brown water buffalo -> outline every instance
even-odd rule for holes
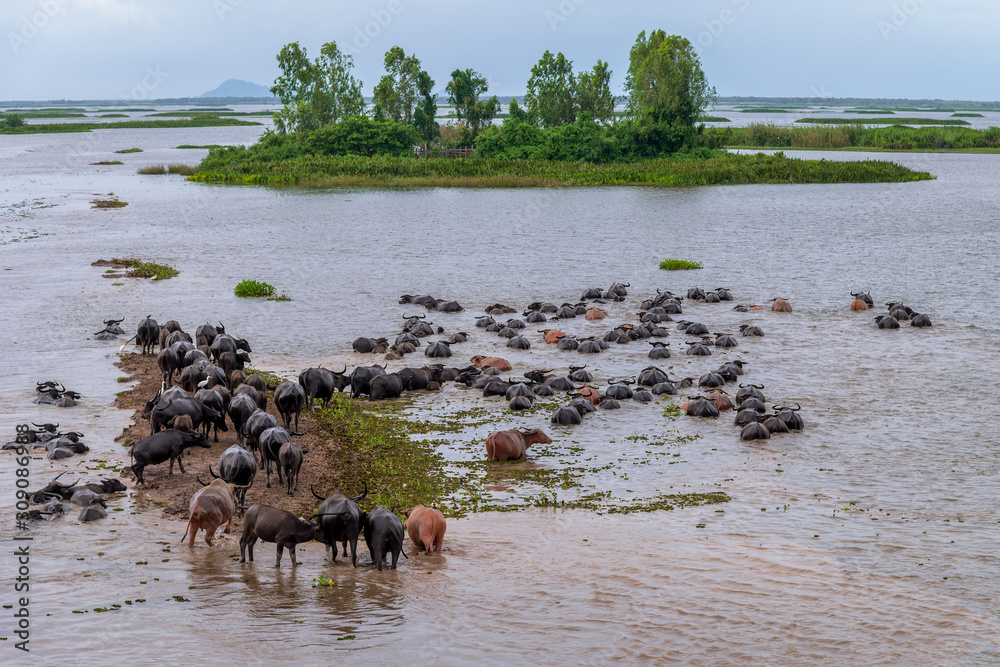
[[[477,368],[481,368],[485,366],[496,368],[497,370],[506,372],[512,370],[511,364],[505,359],[497,357],[485,357],[481,355],[476,355],[469,361]]]
[[[596,307],[592,307],[586,311],[585,315],[585,319],[589,321],[596,321],[605,319],[608,315],[607,311]]]
[[[598,405],[601,397],[599,390],[590,386],[584,386],[584,387],[569,395],[582,398],[595,405]]]
[[[558,344],[559,341],[567,335],[564,332],[553,329],[545,329],[540,331],[543,335],[544,342],[548,344]]]
[[[444,516],[439,510],[418,505],[402,513],[406,518],[405,527],[410,538],[414,545],[430,554],[435,551],[440,552],[446,530],[446,522]]]
[[[495,461],[518,460],[524,458],[527,450],[533,444],[547,444],[552,442],[551,438],[539,429],[533,429],[523,430],[512,429],[503,431],[495,431],[488,436],[485,442],[487,459]]]
[[[316,524],[303,521],[290,512],[261,504],[254,504],[245,512],[243,532],[240,541],[240,563],[246,562],[246,551],[249,551],[249,561],[254,562],[253,547],[258,539],[264,542],[277,543],[277,555],[275,567],[279,567],[284,548],[289,550],[293,568],[296,567],[295,552],[297,544],[315,540],[322,541],[323,533],[322,528]]]
[[[776,297],[772,299],[773,303],[771,309],[774,312],[792,312],[792,308],[786,299],[780,297]]]
[[[213,539],[219,526],[226,524],[224,532],[229,533],[232,527],[232,520],[235,514],[236,498],[235,488],[221,479],[215,479],[194,494],[190,502],[189,510],[190,516],[185,532],[182,536],[181,543],[185,537],[189,537],[189,547],[193,547],[197,532],[201,529],[205,530],[205,541],[211,548]]]

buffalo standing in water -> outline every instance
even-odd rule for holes
[[[786,299],[779,297],[775,297],[772,301],[772,305],[771,310],[774,312],[792,312],[792,308],[790,304]]]
[[[402,552],[405,558],[409,558],[402,551],[403,537],[403,526],[400,518],[383,506],[379,506],[362,517],[362,521],[365,538],[373,563],[380,572],[383,568],[383,563],[387,555],[391,554],[391,569],[396,569],[399,556]]]

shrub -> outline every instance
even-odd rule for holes
[[[25,120],[21,115],[14,113],[6,115],[0,122],[3,126],[13,128],[25,125]]]
[[[674,259],[665,259],[660,262],[659,267],[660,269],[669,271],[680,270],[690,270],[703,268],[702,262]]]
[[[234,292],[237,297],[245,298],[256,297],[273,297],[276,293],[276,288],[268,283],[249,280],[243,280],[235,287]]]

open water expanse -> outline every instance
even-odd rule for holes
[[[1000,155],[896,154],[888,158],[937,175],[937,180],[906,184],[499,190],[304,190],[198,185],[176,176],[138,176],[135,169],[152,164],[195,163],[206,153],[174,145],[253,142],[261,127],[226,127],[0,136],[0,378],[0,430],[12,440],[17,422],[50,420],[86,434],[91,454],[55,462],[32,460],[32,489],[65,469],[96,480],[100,459],[119,466],[127,450],[113,441],[131,416],[111,406],[121,372],[113,366],[119,344],[91,340],[103,319],[125,317],[130,336],[140,318],[177,319],[189,331],[209,319],[252,341],[254,365],[291,377],[307,366],[369,363],[374,358],[350,352],[354,337],[395,335],[405,314],[424,310],[396,304],[400,295],[425,293],[462,302],[467,312],[428,317],[448,330],[473,334],[456,352],[455,366],[477,353],[505,355],[519,372],[588,363],[600,381],[633,376],[650,363],[641,340],[588,357],[544,345],[535,331],[531,351],[515,352],[473,325],[485,306],[500,301],[522,309],[529,301],[576,302],[585,288],[630,282],[629,295],[604,322],[561,321],[566,331],[595,336],[636,317],[639,303],[660,289],[729,288],[739,304],[788,297],[794,313],[735,313],[731,304],[685,304],[684,317],[723,332],[756,323],[767,335],[706,358],[686,356],[683,333],[671,329],[671,376],[698,376],[730,358],[748,362],[745,380],[764,385],[769,404],[799,402],[806,429],[758,443],[741,443],[729,412],[716,421],[665,417],[660,403],[595,413],[575,428],[549,427],[547,412],[514,417],[501,401],[449,385],[441,394],[418,397],[409,412],[424,419],[461,408],[488,406],[497,422],[458,434],[442,449],[451,460],[471,457],[468,443],[495,428],[542,425],[555,441],[528,459],[540,467],[589,466],[583,488],[558,491],[563,498],[602,490],[625,502],[665,493],[725,491],[728,504],[626,515],[544,509],[481,514],[450,521],[442,556],[404,559],[398,571],[374,572],[364,548],[359,569],[324,563],[322,544],[303,545],[298,570],[270,568],[271,546],[259,547],[256,565],[234,563],[235,535],[212,547],[177,545],[184,524],[119,501],[107,520],[81,525],[73,515],[31,531],[31,663],[71,665],[106,659],[146,664],[234,663],[326,665],[349,657],[379,664],[432,663],[592,664],[1000,664],[1000,443],[996,377],[1000,369]],[[128,279],[116,287],[92,261],[132,255],[172,265],[181,275],[162,283]],[[934,328],[879,331],[872,319],[892,299],[931,316]],[[0,454],[0,540],[12,545],[15,463]],[[35,382],[51,378],[84,395],[76,409],[32,405]],[[293,301],[247,303],[231,291],[244,277],[273,283]],[[703,261],[700,271],[662,272],[656,265],[665,257]],[[850,291],[871,290],[877,309],[853,314]],[[14,558],[3,557],[4,605],[13,603]],[[93,210],[88,202],[111,193],[130,204],[120,210]],[[809,152],[805,158],[870,159],[872,154]],[[14,638],[10,618],[1,624],[5,656]],[[495,499],[517,503],[536,489],[523,488]],[[334,588],[312,588],[320,573],[338,582]],[[89,163],[116,158],[126,164],[99,168]],[[114,155],[136,145],[143,153]]]

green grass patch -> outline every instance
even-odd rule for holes
[[[664,259],[659,264],[660,269],[669,271],[684,270],[702,269],[704,265],[700,262],[676,259]]]
[[[984,118],[984,115],[980,113],[968,112],[957,112],[952,114],[952,118]]]
[[[205,145],[192,145],[184,144],[176,147],[176,149],[205,149],[220,148],[223,146],[217,144]]]
[[[124,118],[129,116],[127,114],[113,113],[110,114],[101,114],[97,117],[104,118]]]
[[[27,119],[51,119],[74,118],[86,117],[86,113],[69,111],[55,110],[50,111],[40,110],[23,111],[0,113],[0,119],[14,115]]]
[[[621,467],[625,461],[598,466],[587,465],[584,450],[569,444],[566,452],[555,453],[563,448],[554,444],[552,454],[560,459],[558,466],[539,464],[547,458],[543,447],[533,451],[533,465],[526,467],[523,462],[494,463],[481,459],[482,442],[467,445],[477,453],[475,460],[448,461],[437,448],[443,441],[422,439],[420,435],[444,430],[456,432],[482,423],[460,411],[428,422],[417,422],[404,417],[405,402],[381,402],[355,401],[342,394],[335,394],[328,408],[315,411],[318,430],[335,445],[327,450],[327,477],[319,490],[338,488],[347,493],[358,494],[366,483],[369,492],[363,508],[381,505],[398,512],[419,503],[440,509],[446,516],[453,517],[481,511],[514,511],[537,507],[564,509],[582,509],[611,514],[654,511],[726,502],[731,498],[723,492],[679,494],[660,494],[645,498],[614,498],[609,491],[588,492],[583,477]],[[530,486],[513,500],[502,502],[493,501],[484,487],[498,483],[509,488]],[[661,446],[680,445],[683,438],[664,437]],[[496,418],[491,415],[486,422],[491,424]]]
[[[115,197],[108,199],[96,199],[91,201],[92,205],[92,208],[99,209],[109,209],[122,208],[128,205],[128,202],[122,201]]]
[[[123,165],[124,163],[119,160],[114,160],[110,161],[101,161],[90,164],[93,165],[103,165],[107,166],[114,165]]]
[[[113,263],[123,265],[130,268],[125,275],[129,277],[147,278],[151,278],[155,280],[167,280],[179,274],[179,271],[166,265],[151,262],[147,262],[137,258],[111,258]]]
[[[195,173],[196,167],[188,165],[178,164],[171,164],[166,166],[162,165],[156,165],[140,168],[137,173],[144,175],[178,174],[188,176]]]
[[[892,115],[896,112],[890,110],[876,109],[848,109],[843,111],[843,113],[858,114],[875,114]]]
[[[738,110],[742,113],[791,113],[791,111],[783,108],[761,107],[755,107],[751,108],[746,108]]]
[[[144,152],[141,148],[134,147],[133,148],[118,150],[114,153],[126,154]]]
[[[732,121],[728,118],[715,116],[702,116],[698,118],[697,122],[702,123],[710,123],[708,122],[717,123],[727,123]]]
[[[112,122],[66,123],[24,125],[17,127],[10,127],[0,126],[0,134],[74,133],[79,132],[89,132],[95,129],[103,130],[110,129],[150,129],[173,128],[213,127],[224,126],[256,126],[262,123],[234,118],[220,118],[206,115],[194,118],[171,120],[135,120]]]
[[[292,301],[291,297],[287,296],[287,294],[281,293],[283,294],[278,294],[267,298],[268,301],[277,301],[275,302]]]
[[[902,182],[934,178],[926,172],[916,172],[895,163],[874,160],[842,162],[792,159],[782,155],[739,155],[719,152],[708,158],[665,158],[627,163],[596,164],[581,162],[471,158],[449,159],[428,159],[382,156],[327,156],[311,155],[282,160],[259,160],[245,157],[245,149],[237,148],[212,150],[190,179],[201,182],[266,185],[292,185],[330,187],[485,187],[491,188],[581,186],[646,185],[672,187],[710,185],[814,183]]]
[[[250,280],[243,280],[234,288],[234,292],[237,297],[245,298],[264,297],[274,297],[276,294],[276,288],[268,283]]]
[[[882,125],[970,125],[967,121],[962,120],[940,119],[902,118],[853,118],[849,119],[841,118],[805,118],[794,121],[797,123],[820,124],[859,124]]]
[[[257,374],[261,376],[269,386],[275,386],[280,385],[283,380],[281,377],[273,373],[252,367],[247,366],[244,370],[245,375],[249,377],[250,375]]]

